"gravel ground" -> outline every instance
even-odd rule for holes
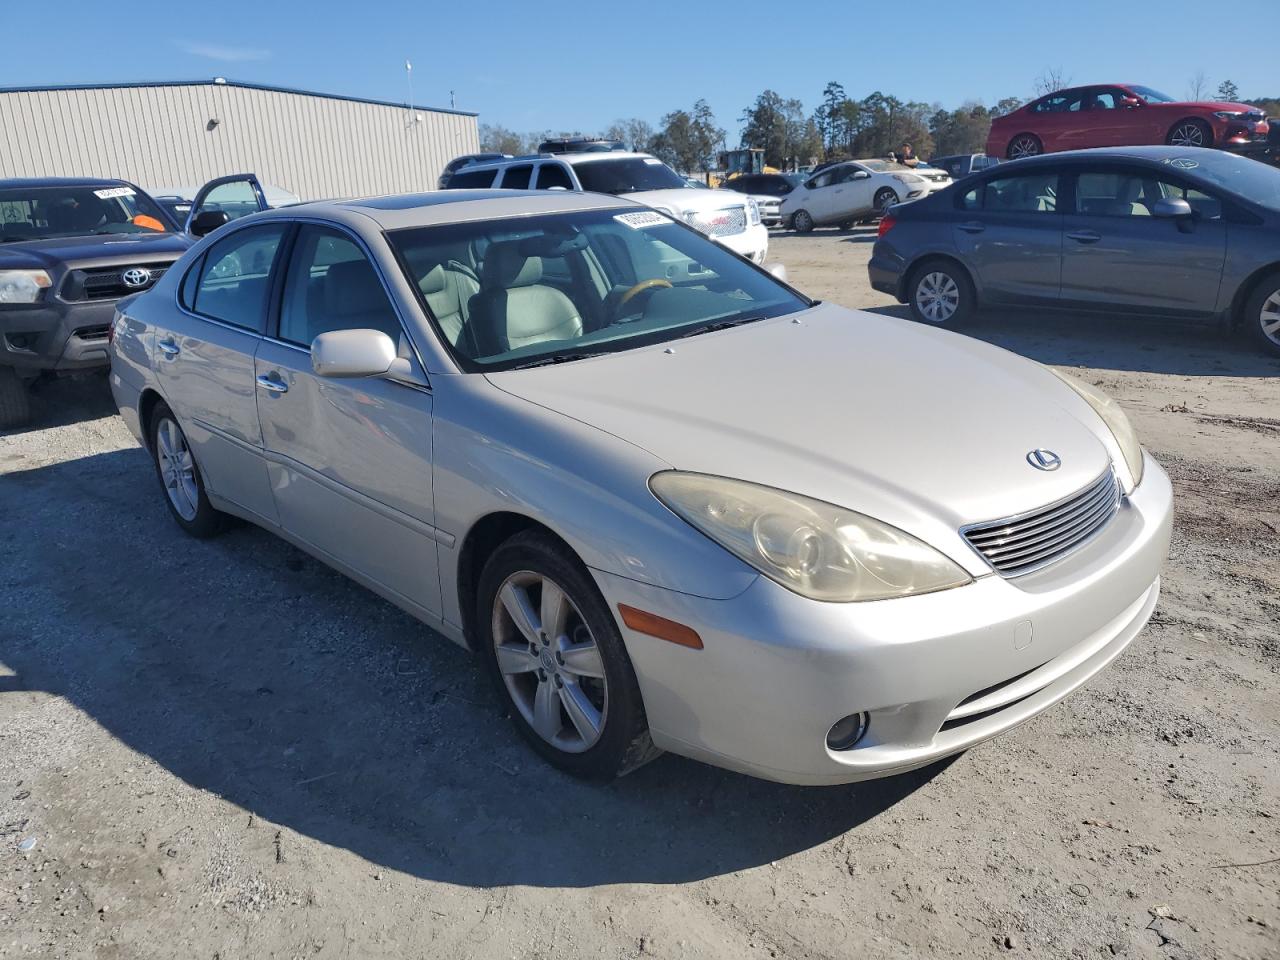
[[[949,763],[905,777],[841,788],[799,789],[765,783],[667,756],[610,787],[583,786],[543,766],[518,743],[470,656],[282,541],[245,525],[210,543],[186,539],[168,519],[148,460],[116,418],[102,378],[60,382],[42,392],[36,427],[0,440],[0,715],[0,957],[196,958],[781,957],[1280,957],[1280,564],[1280,365],[1239,341],[1162,325],[1003,314],[979,317],[969,332],[1046,363],[1075,368],[1120,399],[1176,486],[1178,517],[1163,597],[1151,626],[1112,667],[1067,701],[1009,734]],[[774,252],[803,290],[851,306],[903,313],[865,284],[872,230],[774,238]]]

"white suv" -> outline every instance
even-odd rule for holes
[[[623,152],[547,154],[510,158],[469,165],[453,175],[447,189],[489,188],[587,191],[622,196],[646,204],[694,228],[756,264],[763,264],[767,256],[768,232],[762,221],[757,203],[749,197],[727,196],[724,192],[689,188],[684,179],[660,160],[647,154]]]

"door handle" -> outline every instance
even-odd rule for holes
[[[288,385],[277,378],[275,374],[270,375],[261,375],[256,378],[258,386],[273,393],[284,393],[288,391]]]
[[[1069,238],[1081,243],[1095,243],[1101,239],[1100,234],[1090,230],[1082,230],[1066,234]]]
[[[985,224],[975,221],[969,221],[959,225],[959,229],[971,234],[982,233],[985,229]]]
[[[158,346],[163,353],[169,357],[177,356],[180,352],[179,346],[171,339],[166,339],[158,342]]]

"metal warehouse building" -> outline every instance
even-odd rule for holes
[[[210,81],[146,83],[117,86],[64,86],[0,89],[0,177],[43,176],[120,177],[148,188],[194,186],[228,173],[255,172],[263,182],[285,187],[303,199],[373,195],[433,189],[445,164],[456,155],[478,151],[478,123],[474,113],[414,106],[243,83],[218,78]]]

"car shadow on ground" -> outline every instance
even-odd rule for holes
[[[0,430],[0,437],[8,436],[80,422],[116,416],[117,410],[105,375],[89,374],[72,377],[63,377],[39,380],[30,389],[30,421],[22,426]]]
[[[1043,363],[1064,366],[1085,366],[1100,369],[1195,376],[1280,377],[1280,358],[1266,355],[1239,333],[1151,319],[1093,315],[1051,311],[984,309],[959,331]],[[870,312],[907,319],[911,314],[904,304],[865,308]]]
[[[580,886],[626,882],[677,883],[759,866],[837,837],[894,806],[946,766],[855,786],[804,789],[772,784],[667,755],[612,785],[584,784],[548,768],[519,741],[474,657],[345,578],[263,530],[240,524],[213,541],[190,540],[169,519],[146,454],[126,449],[0,477],[6,509],[28,518],[24,529],[61,531],[46,537],[13,534],[0,541],[0,563],[10,591],[23,598],[0,625],[0,661],[14,672],[5,688],[43,691],[70,701],[111,735],[185,781],[271,821],[389,868],[456,884]]]

